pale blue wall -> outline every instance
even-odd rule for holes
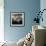
[[[40,25],[41,25],[46,27],[46,10],[43,12],[42,18],[43,16],[43,23],[41,20]],[[46,9],[46,4],[46,0],[41,0],[40,3],[40,10],[43,11],[41,10]]]
[[[33,23],[34,25],[33,20],[35,16],[36,18],[36,16],[35,12],[40,10],[37,9],[40,9],[40,0],[5,0],[4,3],[5,1],[4,6],[5,4],[4,15],[4,29],[5,27],[4,31],[5,30],[4,34],[5,36],[5,40],[12,41],[17,41],[21,38],[25,36],[25,34],[27,34],[31,29]],[[25,13],[25,26],[23,27],[10,27],[10,12],[13,11],[24,11]]]

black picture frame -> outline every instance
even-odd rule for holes
[[[13,27],[24,27],[25,25],[25,13],[23,12],[10,12],[10,26]]]

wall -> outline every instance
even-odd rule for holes
[[[46,4],[46,0],[41,0],[40,3],[40,7],[41,11],[44,9],[46,9]],[[43,12],[43,20],[44,18],[43,23],[41,20],[41,25],[42,25],[46,27],[46,19],[45,21],[46,17],[46,10]]]
[[[17,41],[21,38],[25,36],[28,32],[32,30],[32,25],[36,24],[34,23],[36,22],[33,22],[34,17],[38,16],[36,14],[34,14],[40,10],[40,0],[4,0],[4,6],[5,4],[4,9],[4,36],[5,40],[10,41]],[[15,12],[16,11],[24,11],[25,13],[25,26],[23,27],[11,27],[10,24],[10,12]]]
[[[4,1],[2,0],[0,2],[0,42],[4,41]]]

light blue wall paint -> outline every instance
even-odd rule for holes
[[[36,24],[33,22],[34,17],[38,16],[34,13],[40,10],[37,9],[40,9],[40,1],[38,0],[5,0],[4,3],[5,1],[4,6],[5,4],[4,15],[4,21],[5,19],[4,24],[4,26],[5,30],[4,28],[5,32],[4,31],[5,38],[4,36],[5,40],[10,41],[17,41],[21,38],[25,36],[28,32],[32,30],[32,24]],[[21,11],[25,12],[25,26],[23,27],[10,27],[10,12],[12,12],[12,11],[16,12],[17,11]]]
[[[41,20],[40,25],[41,25],[46,27],[46,10],[43,12],[42,18],[43,16],[43,23]],[[46,4],[46,0],[41,0],[40,3],[40,7],[41,11],[44,9],[46,9]]]

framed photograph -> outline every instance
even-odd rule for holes
[[[25,25],[25,21],[24,12],[11,12],[10,15],[11,13],[10,18],[10,22],[11,20],[10,25],[13,26],[24,26]]]

